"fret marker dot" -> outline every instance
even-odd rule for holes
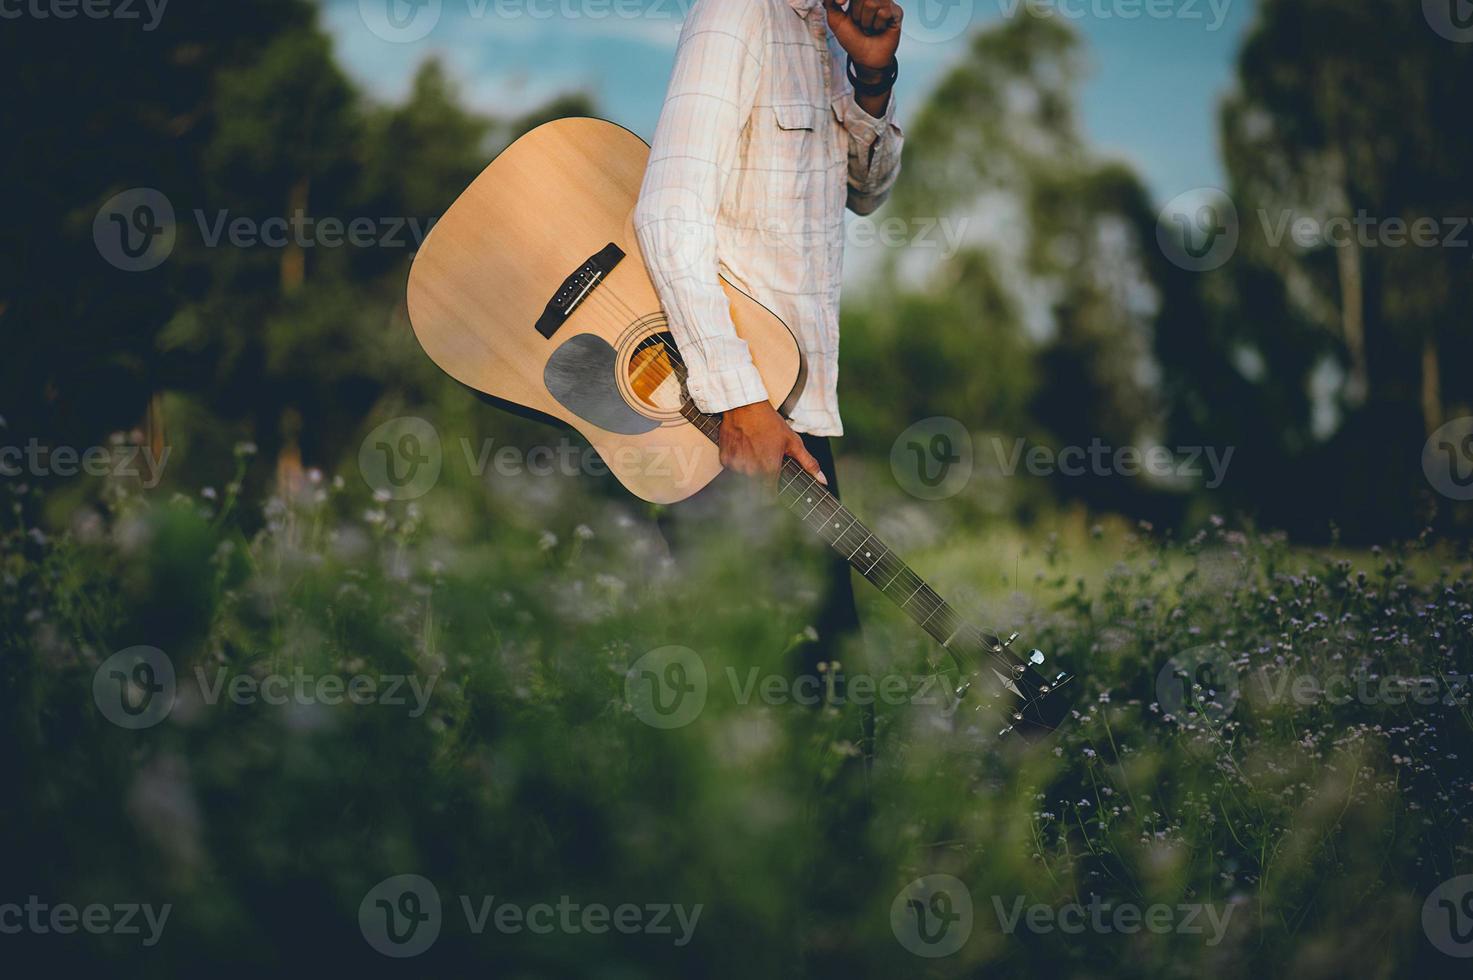
[[[872,557],[872,553],[867,551],[865,554],[866,557]]]
[[[807,497],[809,498],[806,498],[805,502],[812,502],[812,498],[811,497]]]

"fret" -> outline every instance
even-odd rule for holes
[[[890,578],[885,585],[880,586],[880,590],[888,595],[888,588],[899,578],[901,574],[909,570],[902,564],[899,569]]]
[[[833,517],[839,513],[842,508],[838,500],[829,494],[824,493],[818,497],[818,501],[812,510],[805,516],[805,520],[809,522],[821,535]],[[823,511],[828,508],[827,512]]]
[[[843,554],[842,543],[843,535],[858,521],[846,510],[840,508],[830,519],[826,524],[826,533],[830,531],[838,531],[830,542],[838,553]]]
[[[924,619],[920,621],[920,625],[925,626],[929,623],[929,620],[939,612],[946,608],[945,601],[938,600],[939,604],[929,613],[928,613]]]
[[[791,510],[803,496],[803,489],[795,475],[785,474],[780,478],[778,495],[779,499],[783,499],[784,494],[792,493],[792,499],[783,501],[785,506]]]
[[[853,559],[855,566],[866,579],[875,582],[873,576],[879,567],[891,554],[884,545],[870,538],[867,543],[873,542],[869,548],[863,549],[863,554],[857,554]],[[862,567],[858,564],[861,558],[865,561],[869,562],[868,567]]]

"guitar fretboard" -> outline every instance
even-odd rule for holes
[[[780,501],[944,648],[973,652],[996,652],[979,632],[958,615],[956,611],[833,495],[794,459],[786,458],[779,477],[778,492]],[[687,401],[682,414],[713,441],[719,441],[720,419],[702,413]]]
[[[951,646],[968,626],[944,600],[826,488],[791,458],[787,458],[779,478],[778,495],[782,503],[933,638],[944,646]]]

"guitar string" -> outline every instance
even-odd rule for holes
[[[1003,658],[996,649],[996,641],[962,617],[887,546],[880,544],[881,554],[862,575],[870,580],[939,643],[948,649],[958,636],[965,636],[991,660],[1005,669],[1005,676],[1016,676],[1027,668]],[[833,502],[833,512],[825,516],[824,523],[841,513],[850,521],[832,541],[813,527],[839,555],[844,536],[857,528],[867,535],[845,559],[854,565],[852,557],[865,542],[874,538],[873,533],[790,456],[784,465],[793,472],[788,487],[798,478],[808,481],[797,496],[819,494],[818,502],[801,520],[813,526],[807,519],[827,502]],[[654,371],[665,369],[666,374],[654,378],[656,388],[673,374],[678,378],[685,365],[676,347],[665,339],[666,330],[645,338],[636,345],[630,357],[662,345],[666,356],[663,363],[655,362]],[[615,317],[614,326],[620,322],[637,323],[641,318],[614,294],[601,292],[596,288],[588,293],[583,302],[591,303],[601,312]],[[718,441],[720,421],[691,407],[698,418],[686,418],[713,441]],[[912,590],[905,600],[896,600],[890,590],[898,582]],[[871,577],[878,570],[888,578],[882,587]],[[1023,698],[1023,707],[1030,706],[1039,699]],[[932,618],[944,637],[931,630]]]

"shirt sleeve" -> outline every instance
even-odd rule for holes
[[[716,223],[725,185],[735,165],[741,136],[755,105],[761,73],[766,4],[741,0],[699,0],[689,14],[680,34],[672,79],[657,127],[634,221],[636,235],[672,333],[688,369],[687,388],[698,409],[710,415],[770,398],[745,342],[736,333],[728,301],[719,281]]]
[[[896,97],[892,90],[883,118],[876,119],[858,104],[847,78],[847,56],[831,37],[831,47],[840,94],[834,102],[848,136],[848,174],[849,186],[847,206],[855,214],[863,216],[871,214],[887,200],[900,173],[904,133],[895,121]]]

